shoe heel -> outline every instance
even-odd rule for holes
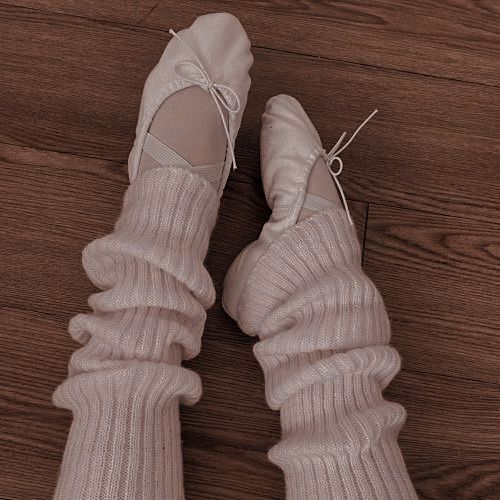
[[[243,292],[247,284],[248,279],[252,271],[260,257],[265,251],[268,245],[262,238],[262,232],[261,237],[253,242],[243,249],[233,262],[226,275],[223,286],[222,303],[224,309],[228,315],[238,323],[239,319],[239,309]]]

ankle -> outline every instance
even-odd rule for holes
[[[324,158],[320,156],[312,168],[309,176],[307,188],[307,193],[325,199],[341,209],[342,204],[334,182],[329,172]],[[300,221],[313,214],[317,211],[309,208],[302,208],[299,214],[298,221]]]

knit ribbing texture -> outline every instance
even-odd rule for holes
[[[281,412],[282,440],[269,451],[269,459],[284,470],[288,500],[405,500],[417,498],[405,466],[397,441],[398,433],[405,420],[405,412],[401,405],[384,400],[382,391],[400,369],[400,357],[390,345],[390,325],[379,291],[361,269],[361,254],[356,235],[343,210],[335,208],[312,215],[286,231],[275,240],[260,258],[250,275],[240,301],[238,321],[243,331],[261,338],[253,350],[264,371],[268,405]]]
[[[197,374],[181,366],[181,361],[198,354],[206,315],[205,310],[214,302],[215,294],[211,280],[203,265],[219,202],[216,192],[205,180],[182,169],[158,168],[140,174],[126,192],[122,212],[113,233],[89,244],[83,252],[83,265],[90,279],[101,291],[88,299],[93,313],[78,315],[70,321],[69,333],[84,346],[71,357],[68,379],[54,393],[54,404],[73,411],[73,421],[69,434],[54,500],[178,500],[184,498],[182,458],[178,403],[194,404],[201,396],[201,383]]]

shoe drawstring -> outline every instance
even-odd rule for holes
[[[229,126],[224,114],[223,108],[233,114],[239,112],[241,105],[240,100],[236,92],[229,86],[222,84],[213,82],[208,72],[190,45],[171,28],[168,32],[180,41],[194,57],[195,61],[181,61],[174,66],[174,72],[180,78],[195,85],[207,90],[213,99],[216,105],[222,121],[230,150],[233,170],[237,168],[234,150],[229,130]]]
[[[327,165],[329,172],[333,179],[339,191],[350,224],[353,225],[353,220],[350,213],[345,195],[338,178],[342,172],[343,168],[343,162],[339,155],[347,148],[354,139],[358,133],[378,111],[376,108],[358,127],[347,142],[341,146],[342,142],[346,136],[346,132],[343,133],[333,148],[327,153],[324,149],[322,155]],[[338,168],[335,172],[332,167],[334,162],[338,162]]]

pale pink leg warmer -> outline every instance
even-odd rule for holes
[[[201,394],[200,378],[194,372],[181,367],[181,360],[198,354],[206,315],[205,310],[213,303],[215,295],[211,280],[203,265],[211,232],[215,222],[219,201],[215,191],[207,182],[185,170],[173,168],[157,168],[140,174],[126,192],[122,213],[113,233],[88,245],[83,254],[83,265],[94,285],[105,291],[91,295],[89,302],[93,312],[76,316],[70,323],[69,331],[73,337],[85,345],[71,357],[68,379],[54,392],[55,405],[72,410],[73,420],[54,498],[58,500],[175,500],[184,498],[179,415],[179,401],[189,404],[196,402]]]
[[[353,227],[349,225],[343,209],[332,209],[309,217],[286,231],[273,242],[254,267],[241,298],[238,321],[244,331],[259,335],[260,341],[255,347],[255,353],[265,373],[267,399],[270,407],[281,411],[282,441],[269,452],[270,459],[284,470],[288,500],[405,500],[417,498],[397,443],[397,435],[405,419],[405,411],[400,405],[383,400],[382,392],[400,368],[400,357],[390,345],[390,325],[380,294],[361,268],[360,248]]]

